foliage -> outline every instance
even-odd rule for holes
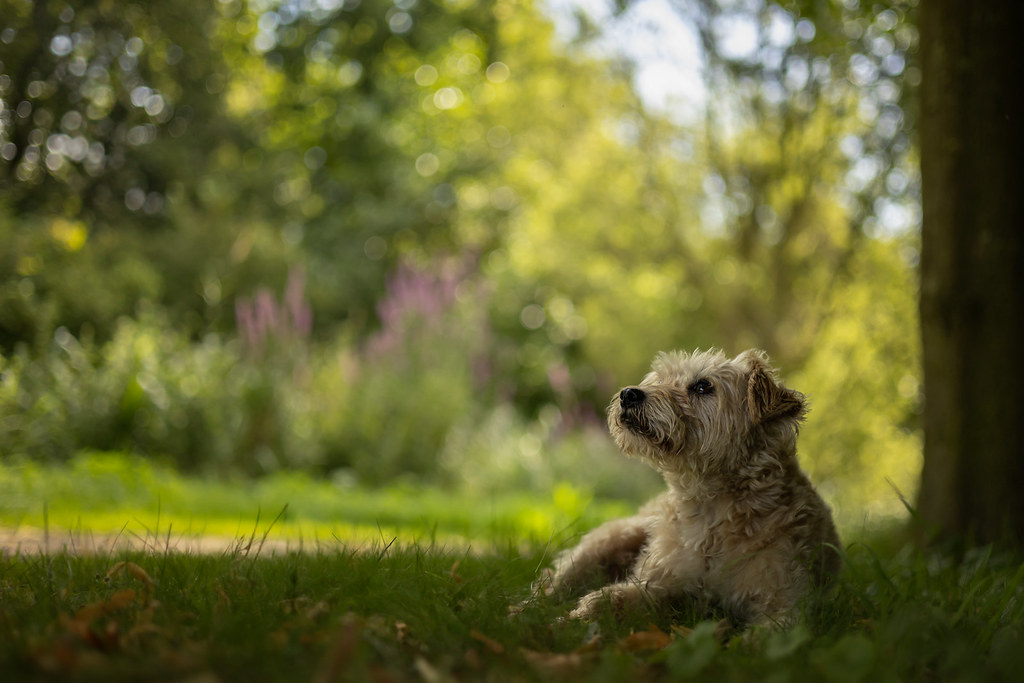
[[[35,235],[64,219],[77,227],[79,260],[95,270],[108,261],[131,264],[146,272],[148,289],[138,292],[116,275],[104,284],[124,293],[118,313],[131,313],[131,294],[160,301],[193,333],[229,322],[232,298],[262,284],[278,285],[300,242],[310,270],[316,308],[324,321],[350,317],[365,325],[387,268],[394,263],[383,240],[402,230],[411,241],[431,241],[445,221],[424,218],[430,193],[444,199],[446,169],[427,180],[413,168],[424,151],[416,136],[440,109],[425,113],[412,72],[424,57],[457,61],[462,52],[476,60],[475,81],[483,81],[482,49],[491,19],[483,8],[442,8],[426,3],[399,13],[390,2],[330,3],[324,7],[294,3],[162,3],[159,10],[107,2],[62,4],[3,2],[0,132],[0,184],[8,214],[3,222],[20,249],[5,254],[3,279],[28,279],[43,300],[65,311],[59,322],[77,335],[85,325],[106,339],[117,317],[75,311],[82,295],[59,287],[59,264],[34,248]],[[4,347],[50,329],[6,328]]]
[[[382,483],[405,476],[457,486],[554,486],[563,480],[604,493],[640,496],[651,480],[624,468],[601,431],[601,410],[617,387],[640,378],[655,351],[672,347],[766,348],[793,385],[816,400],[802,446],[806,465],[841,508],[892,512],[897,503],[885,477],[909,494],[917,464],[918,361],[914,283],[916,178],[908,135],[914,32],[912,7],[841,8],[815,3],[687,3],[709,55],[707,120],[687,122],[650,110],[635,92],[628,63],[596,57],[585,37],[566,45],[533,2],[278,2],[162,3],[158,12],[108,2],[59,4],[0,0],[0,303],[0,454],[65,460],[80,449],[123,450],[170,460],[189,471],[262,473],[288,467]],[[730,57],[716,47],[730,21],[758,26],[757,53]]]
[[[592,638],[594,626],[558,620],[569,605],[538,600],[510,619],[508,607],[523,600],[538,565],[548,560],[540,550],[508,550],[477,554],[424,545],[403,548],[381,544],[358,551],[338,550],[275,555],[257,544],[215,557],[170,552],[83,556],[65,554],[5,556],[0,560],[4,606],[0,627],[0,661],[9,680],[35,680],[43,675],[130,681],[157,671],[178,677],[249,677],[259,680],[363,678],[485,680],[510,677],[527,680],[640,680],[679,677],[700,680],[989,680],[1013,680],[1021,667],[1020,594],[1022,574],[1018,559],[984,549],[959,560],[904,548],[881,556],[864,544],[849,548],[845,573],[826,604],[793,629],[752,632],[722,644],[715,636],[715,622],[698,622],[684,612],[668,611],[600,619],[600,637]]]
[[[471,543],[478,547],[498,547],[508,542],[559,543],[577,533],[577,525],[592,526],[606,518],[628,514],[630,505],[593,498],[590,492],[562,483],[544,492],[453,490],[396,483],[367,489],[343,477],[315,478],[297,472],[279,472],[253,479],[217,479],[183,475],[151,461],[118,453],[82,452],[63,465],[45,465],[22,459],[0,466],[0,528],[13,531],[14,539],[44,547],[48,539],[50,548],[104,548],[114,538],[148,547],[187,546],[198,537],[206,546],[229,547],[255,534],[262,538],[266,524],[273,547],[315,548],[340,541],[352,546],[398,539],[400,546],[429,539],[442,545]]]
[[[248,336],[232,341],[210,334],[197,344],[154,314],[121,321],[112,340],[102,345],[81,343],[62,328],[46,353],[37,359],[24,352],[0,363],[0,453],[65,462],[82,450],[122,450],[165,460],[186,471],[225,476],[241,473],[254,475],[288,469],[329,475],[339,480],[381,485],[398,481],[442,483],[454,489],[469,487],[483,493],[514,489],[553,490],[564,482],[599,495],[635,498],[651,490],[653,476],[637,463],[626,463],[591,417],[579,424],[552,404],[537,423],[520,417],[509,403],[486,398],[493,348],[487,347],[480,294],[472,280],[451,280],[445,288],[421,288],[433,275],[409,269],[394,280],[380,316],[389,323],[358,350],[343,342],[336,345],[311,344],[269,291],[257,296],[266,312],[245,314],[277,322],[272,327],[253,325]]]
[[[4,362],[1,409],[5,423],[3,451],[9,454],[30,454],[38,458],[65,460],[80,448],[135,450],[173,458],[181,467],[214,470],[235,466],[252,470],[260,446],[274,443],[276,434],[266,433],[277,409],[270,374],[253,365],[238,365],[230,347],[212,335],[199,344],[155,321],[123,319],[109,342],[100,346],[83,345],[61,327],[48,353],[38,360],[23,352]]]
[[[809,395],[811,411],[801,431],[799,446],[802,464],[820,486],[846,529],[870,523],[871,518],[905,515],[905,501],[914,500],[921,465],[922,451],[919,424],[922,396],[919,376],[920,340],[916,333],[916,285],[899,252],[915,247],[897,242],[866,243],[851,260],[852,283],[844,292],[828,301],[825,317],[815,337],[815,348],[802,369],[787,379]],[[893,287],[877,287],[878,282],[891,282]]]
[[[696,0],[674,6],[698,34],[707,62],[705,77],[711,100],[710,115],[738,119],[739,128],[768,124],[770,133],[780,128],[784,135],[824,119],[845,120],[856,123],[834,140],[846,159],[844,177],[825,180],[844,195],[853,233],[912,227],[919,221],[920,180],[916,164],[913,136],[917,117],[917,91],[921,76],[917,61],[916,0],[895,0],[874,3],[846,2],[827,3],[799,0],[769,0],[761,2]],[[764,187],[776,181],[776,175],[759,173],[756,153],[752,169],[735,176],[722,176],[731,195],[748,197],[756,210]],[[709,130],[711,137],[728,141],[730,125],[716,126]],[[780,214],[783,231],[787,216]]]
[[[499,493],[509,490],[539,491],[558,490],[566,486],[602,497],[610,497],[636,502],[651,496],[664,486],[660,478],[647,465],[625,459],[603,429],[592,423],[573,424],[573,416],[548,405],[535,420],[526,420],[507,404],[498,407],[474,424],[461,423],[452,430],[441,455],[441,466],[451,479],[471,491]]]

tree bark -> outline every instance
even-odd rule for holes
[[[924,424],[925,450],[918,511],[927,531],[943,539],[976,543],[1005,542],[1024,546],[1024,351],[1024,112],[1021,105],[1024,76],[1021,57],[1024,4],[1018,0],[967,2],[963,0],[925,0],[919,9],[922,76],[920,131],[923,208],[921,271],[921,301],[925,394]]]

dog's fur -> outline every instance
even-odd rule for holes
[[[719,606],[737,624],[763,622],[788,623],[799,600],[814,586],[827,582],[839,570],[838,539],[829,510],[799,467],[796,458],[797,430],[806,410],[805,396],[780,384],[764,353],[750,350],[731,360],[720,352],[662,353],[655,358],[651,371],[638,386],[626,387],[614,396],[607,413],[611,435],[625,454],[643,460],[662,474],[669,490],[644,506],[634,517],[611,521],[585,535],[579,545],[561,554],[536,587],[545,594],[571,594],[590,589],[569,616],[589,620],[604,601],[617,610],[646,601],[659,604],[681,598],[693,598]]]

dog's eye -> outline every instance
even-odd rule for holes
[[[693,394],[702,395],[709,395],[713,393],[714,388],[711,382],[705,379],[699,379],[688,387],[688,391]]]

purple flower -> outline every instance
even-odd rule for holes
[[[247,297],[238,297],[235,305],[236,325],[244,346],[253,355],[261,354],[270,339],[283,344],[307,338],[311,335],[313,321],[312,310],[305,296],[305,271],[300,268],[293,268],[289,274],[283,298],[280,302],[268,288],[260,288],[251,299]]]

